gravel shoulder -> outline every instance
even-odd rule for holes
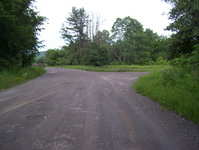
[[[195,125],[191,122],[159,106],[159,104],[145,97],[138,94],[131,89],[131,85],[136,81],[139,76],[146,74],[142,72],[113,72],[90,72],[77,70],[58,68],[47,68],[47,73],[36,79],[30,81],[22,85],[9,89],[0,92],[0,150],[84,150],[168,150],[199,150],[199,126]]]

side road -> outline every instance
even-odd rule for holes
[[[146,73],[127,72],[117,72],[113,73],[93,72],[59,68],[47,68],[47,73],[39,78],[32,80],[22,85],[0,92],[0,150],[81,150],[155,150],[199,150],[199,127],[175,114],[162,108],[155,102],[132,91],[131,86],[139,76]]]

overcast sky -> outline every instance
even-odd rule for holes
[[[149,28],[160,35],[169,35],[169,32],[164,30],[169,23],[168,16],[162,13],[168,13],[170,6],[164,2],[160,0],[36,0],[35,6],[37,7],[37,11],[39,11],[40,15],[44,16],[48,18],[48,24],[46,23],[43,27],[46,29],[41,32],[41,34],[39,37],[40,40],[44,40],[43,44],[47,46],[41,50],[45,50],[53,48],[61,48],[65,44],[61,36],[60,30],[62,25],[65,21],[74,6],[78,8],[84,8],[87,12],[100,15],[101,19],[103,23],[101,27],[101,30],[105,29],[110,31],[113,24],[116,20],[116,18],[123,18],[127,16],[136,19],[143,25],[144,29]]]

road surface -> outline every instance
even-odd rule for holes
[[[138,94],[131,89],[131,85],[135,82],[137,78],[146,73],[103,73],[89,72],[77,70],[56,68],[46,68],[48,72],[44,75],[36,79],[30,81],[22,85],[6,90],[0,92],[0,150],[199,150],[199,128],[198,126],[159,106],[159,104],[145,97]]]

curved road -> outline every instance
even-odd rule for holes
[[[100,73],[58,68],[46,68],[48,72],[44,75],[19,86],[6,90],[0,92],[0,150],[199,150],[199,127],[171,112],[166,110],[151,100],[132,91],[131,86],[139,76],[146,73]]]

